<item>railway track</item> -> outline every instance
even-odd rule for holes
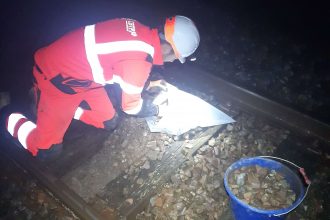
[[[221,131],[222,127],[217,126],[199,130],[189,137],[189,141],[183,138],[179,139],[164,140],[160,134],[149,134],[144,131],[145,127],[142,120],[132,122],[133,119],[128,119],[122,123],[128,124],[112,134],[76,122],[72,124],[64,139],[65,151],[60,159],[54,162],[42,163],[33,158],[23,150],[19,150],[3,139],[1,143],[1,148],[5,154],[38,179],[41,184],[43,185],[82,219],[132,219],[147,206],[151,197],[159,192],[166,184],[174,172],[190,157],[213,136]],[[172,66],[167,69],[165,77],[170,82],[182,88],[190,88],[203,92],[207,91],[207,95],[213,96],[218,103],[229,103],[247,112],[253,113],[278,126],[290,130],[298,136],[315,138],[327,146],[330,144],[330,126],[237,86],[227,82],[201,70],[190,66],[178,67]],[[152,145],[144,148],[135,148],[124,141],[129,139],[137,145],[141,144],[134,134],[135,133],[140,137],[149,138],[148,142]],[[95,176],[94,168],[96,164],[105,168],[102,175]],[[139,128],[132,131],[125,130],[133,124]],[[107,155],[109,160],[101,162],[100,157]],[[131,167],[141,167],[146,169],[135,170]],[[121,143],[121,146],[113,146],[117,143]],[[131,159],[128,155],[135,155]],[[154,148],[162,148],[155,151]],[[225,106],[222,110],[226,111]]]

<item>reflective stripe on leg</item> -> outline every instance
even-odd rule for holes
[[[21,126],[18,130],[18,139],[19,141],[26,150],[27,148],[27,138],[30,133],[36,128],[36,126],[33,122],[29,121],[26,121],[25,123],[21,125]]]
[[[76,111],[75,110],[74,119],[79,120],[80,120],[81,117],[84,111],[81,107],[78,107]]]
[[[12,113],[8,118],[7,129],[9,133],[10,133],[13,137],[15,132],[15,128],[16,124],[21,120],[19,119],[25,119],[27,118],[23,115],[19,113]]]

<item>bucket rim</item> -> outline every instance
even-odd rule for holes
[[[301,191],[300,195],[296,199],[294,203],[286,208],[280,209],[262,209],[255,207],[252,206],[244,202],[235,195],[234,194],[230,189],[228,181],[228,177],[231,172],[238,168],[233,168],[236,166],[241,162],[244,161],[254,161],[259,160],[275,163],[281,166],[285,166],[285,165],[275,160],[267,158],[259,157],[248,157],[246,158],[242,158],[236,161],[229,166],[226,171],[224,177],[224,185],[226,190],[230,197],[230,199],[233,199],[242,206],[246,207],[255,212],[261,214],[265,214],[271,216],[279,216],[287,214],[296,208],[303,200],[305,196],[305,190],[303,185],[301,181],[299,182],[299,186]],[[289,169],[293,172],[291,173],[295,174],[290,168]]]

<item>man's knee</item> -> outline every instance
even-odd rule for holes
[[[105,129],[109,131],[112,131],[119,125],[120,119],[119,115],[116,112],[114,116],[112,119],[111,119],[104,122],[103,121],[104,126],[104,130]]]
[[[48,149],[39,149],[37,154],[36,157],[38,159],[42,161],[51,161],[57,159],[61,155],[63,148],[63,144],[61,143],[59,144],[54,144]]]

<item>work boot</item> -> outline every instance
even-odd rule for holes
[[[6,124],[6,119],[9,114],[9,111],[10,97],[9,93],[5,92],[0,92],[0,129],[1,135],[4,128],[5,130]]]
[[[113,118],[104,122],[103,125],[104,123],[104,129],[111,132],[115,130],[118,126],[121,120],[120,116],[116,113],[118,112],[116,112]]]
[[[27,151],[27,149],[23,147],[23,146],[19,141],[17,137],[13,137],[11,133],[8,130],[7,126],[8,119],[11,114],[15,113],[22,114],[18,111],[16,110],[19,108],[14,106],[10,104],[8,105],[7,105],[1,109],[0,110],[0,140],[7,145],[10,146],[12,145],[20,148],[24,150],[25,151]]]
[[[0,110],[4,107],[10,104],[10,96],[9,92],[0,92]]]
[[[13,138],[7,130],[7,119],[11,112],[11,106],[9,105],[5,105],[7,106],[2,106],[2,108],[0,108],[0,139],[1,137],[1,136],[7,138]]]

